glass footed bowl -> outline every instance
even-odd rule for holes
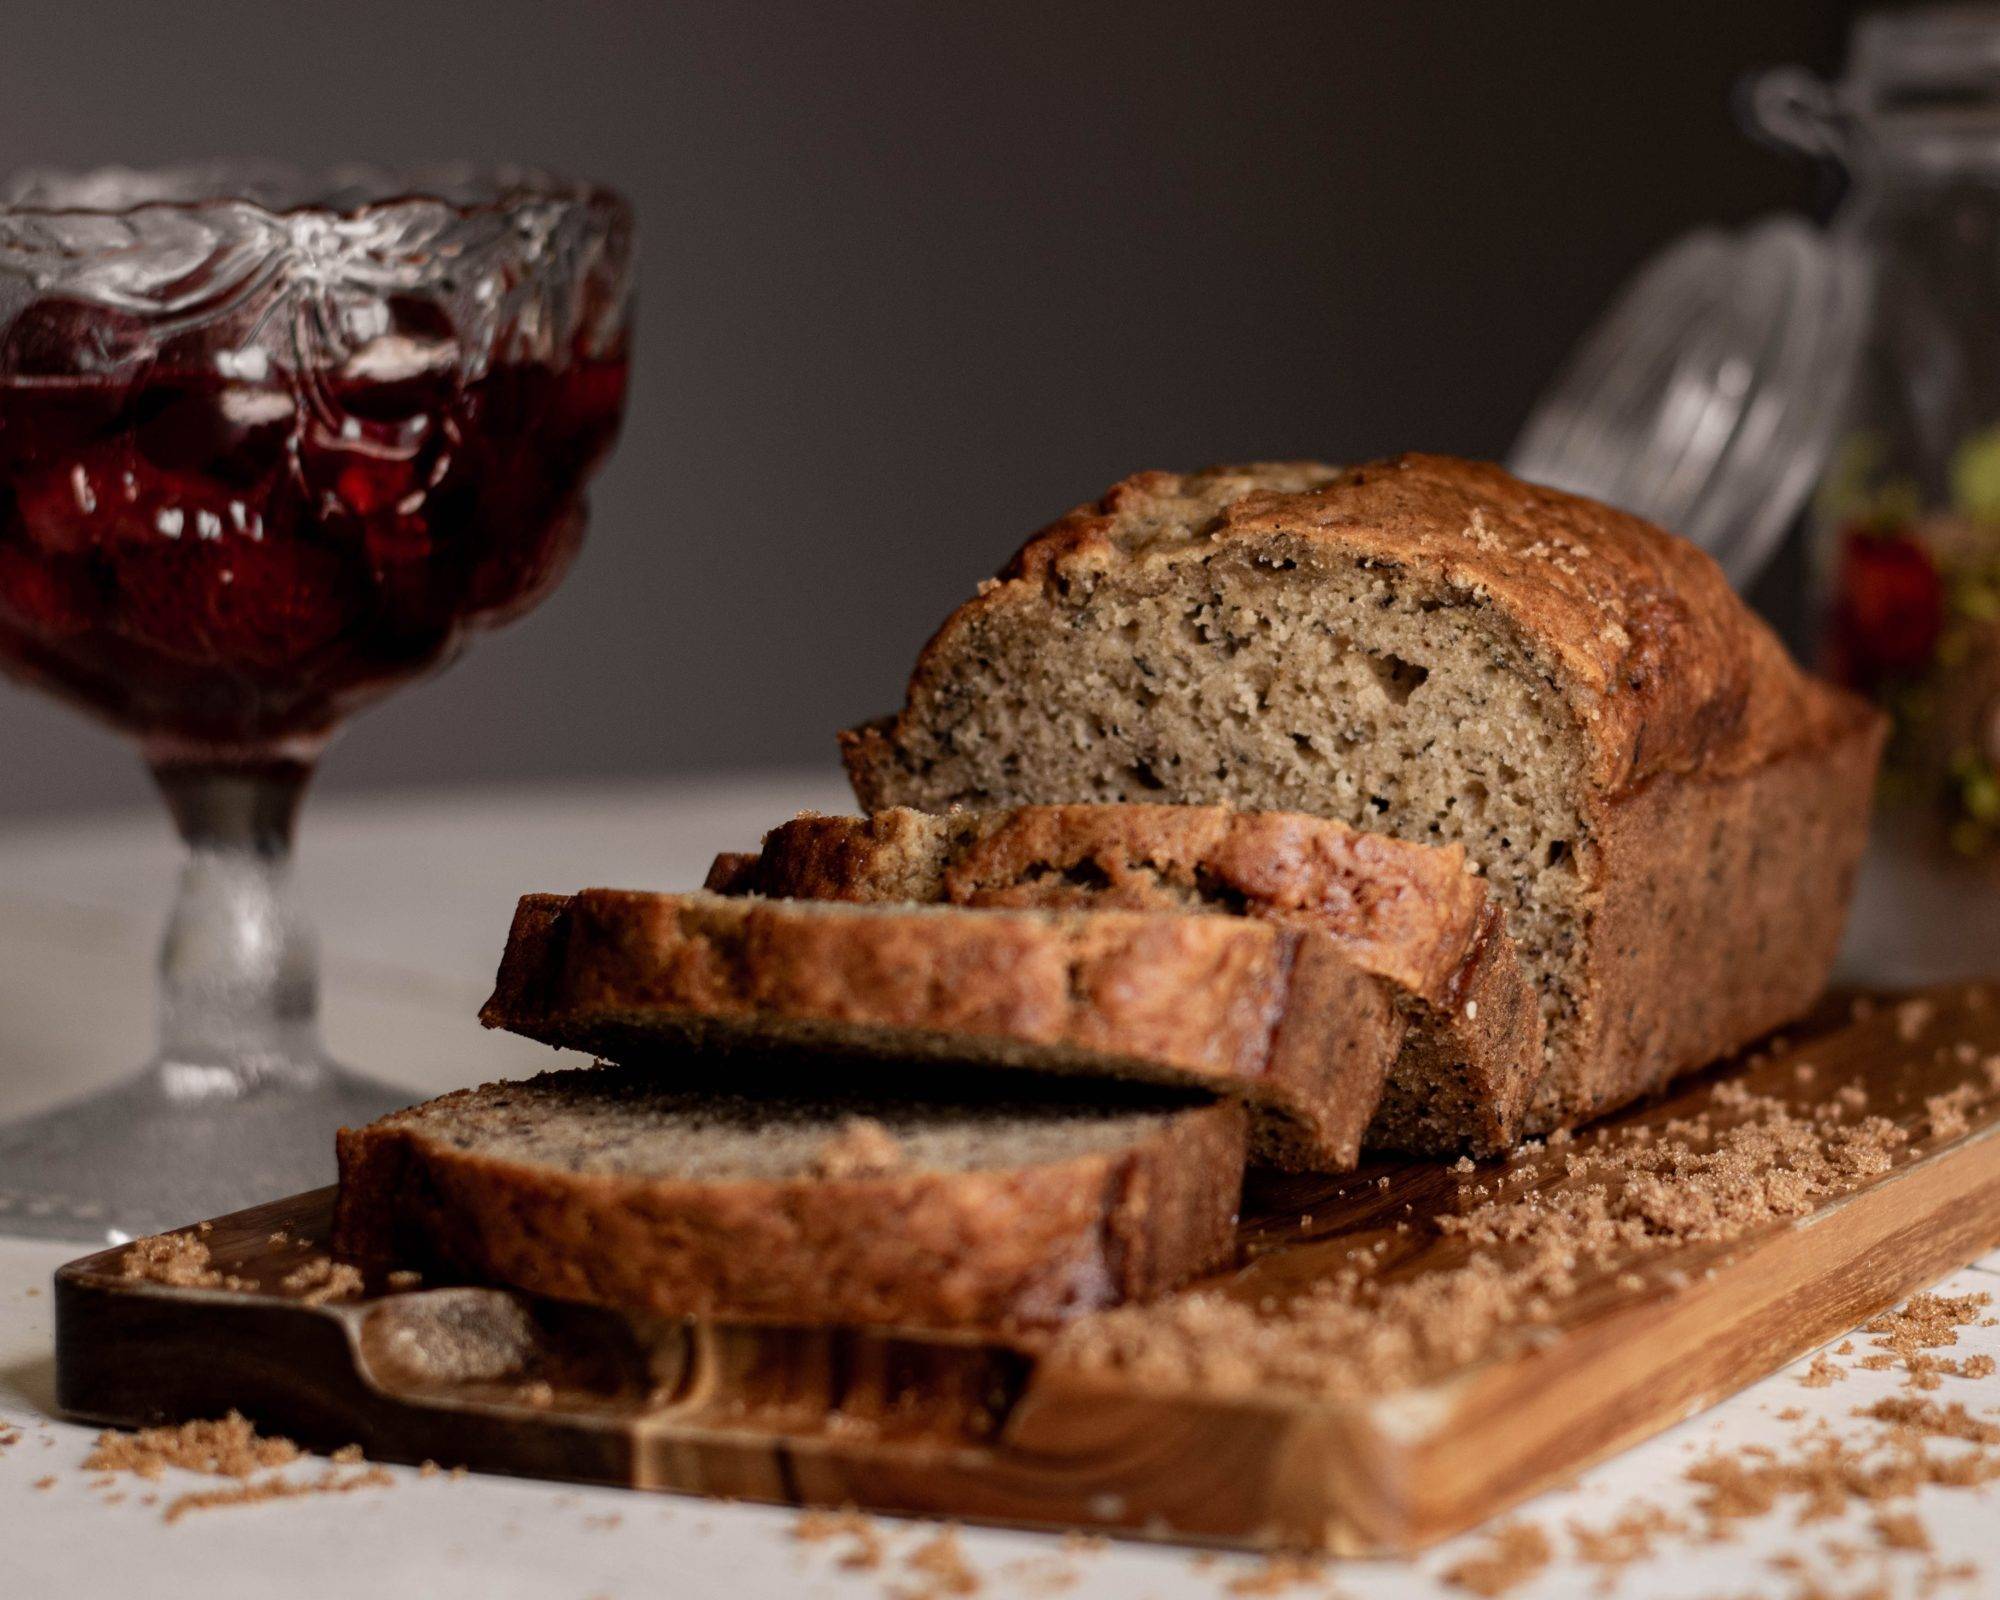
[[[319,1044],[313,939],[286,892],[292,817],[315,760],[342,718],[387,690],[449,662],[473,631],[519,616],[552,588],[576,551],[585,525],[584,487],[616,437],[626,386],[631,260],[629,208],[609,191],[522,168],[342,169],[318,175],[248,163],[161,170],[22,175],[0,187],[0,672],[62,698],[136,739],[192,852],[162,956],[161,1049],[140,1077],[119,1089],[0,1130],[0,1229],[87,1238],[132,1234],[325,1180],[332,1129],[404,1098],[328,1062]]]

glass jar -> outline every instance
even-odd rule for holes
[[[1751,118],[1771,136],[1844,167],[1849,184],[1830,226],[1831,243],[1867,260],[1870,297],[1836,430],[1808,519],[1821,669],[1876,699],[1893,718],[1875,846],[1862,886],[1851,947],[1855,967],[1876,980],[1915,981],[1991,969],[2000,953],[2000,8],[1952,8],[1869,16],[1856,26],[1845,78],[1831,86],[1791,69],[1767,75],[1754,89]]]

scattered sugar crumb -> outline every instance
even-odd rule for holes
[[[949,1596],[966,1596],[976,1594],[982,1586],[980,1577],[966,1560],[956,1525],[946,1524],[939,1532],[904,1557],[904,1570],[919,1579],[917,1587],[895,1589],[895,1600],[940,1600]]]
[[[1644,1280],[1683,1287],[1691,1276],[1670,1261],[1677,1248],[1724,1242],[1777,1221],[1809,1215],[1827,1201],[1889,1172],[1909,1135],[1881,1115],[1829,1120],[1801,1113],[1784,1100],[1724,1082],[1702,1115],[1592,1131],[1587,1142],[1511,1168],[1497,1184],[1460,1184],[1457,1208],[1429,1219],[1429,1226],[1472,1247],[1449,1263],[1406,1273],[1379,1270],[1374,1250],[1350,1247],[1340,1265],[1304,1290],[1197,1289],[1149,1306],[1114,1309],[1081,1318],[1055,1337],[1054,1355],[1087,1370],[1118,1370],[1165,1389],[1195,1387],[1219,1394],[1269,1388],[1347,1399],[1407,1386],[1493,1351],[1503,1338],[1552,1322],[1593,1273],[1631,1273],[1642,1257],[1667,1256]]]
[[[202,1237],[181,1232],[142,1237],[128,1245],[119,1260],[120,1276],[129,1281],[153,1283],[165,1286],[240,1290],[252,1287],[249,1280],[222,1272],[213,1265],[210,1248]]]
[[[300,1265],[280,1280],[280,1287],[296,1296],[306,1305],[319,1305],[356,1296],[363,1288],[363,1276],[354,1266],[325,1256],[318,1256]]]
[[[101,1432],[81,1469],[101,1473],[128,1472],[148,1480],[158,1480],[168,1467],[211,1475],[246,1478],[256,1471],[288,1465],[304,1453],[289,1439],[259,1435],[247,1418],[232,1410],[222,1418],[128,1432]]]
[[[848,1541],[847,1548],[836,1556],[837,1565],[846,1570],[873,1571],[882,1564],[885,1546],[883,1538],[875,1522],[855,1509],[849,1508],[840,1511],[810,1510],[803,1512],[793,1524],[791,1536],[798,1541],[816,1543],[838,1538]]]
[[[1941,1139],[1955,1138],[1967,1132],[1971,1126],[1969,1113],[1980,1101],[1981,1097],[1976,1087],[1970,1084],[1961,1084],[1949,1091],[1928,1097],[1925,1102],[1933,1137]]]
[[[381,1466],[357,1472],[343,1473],[330,1467],[313,1478],[304,1480],[290,1479],[275,1473],[263,1478],[247,1481],[230,1488],[188,1492],[166,1503],[162,1519],[171,1525],[189,1512],[305,1496],[343,1494],[367,1488],[389,1486],[394,1480]]]
[[[1323,1587],[1328,1571],[1328,1561],[1323,1557],[1280,1552],[1267,1556],[1255,1566],[1235,1574],[1223,1587],[1227,1594],[1241,1596],[1264,1596],[1279,1595],[1304,1586]]]
[[[1919,1518],[1911,1511],[1879,1512],[1871,1519],[1871,1526],[1883,1548],[1895,1550],[1928,1553],[1934,1548],[1927,1530]]]
[[[1493,1529],[1486,1535],[1487,1549],[1463,1559],[1439,1574],[1445,1583],[1483,1597],[1501,1596],[1539,1573],[1553,1557],[1550,1538],[1536,1525],[1514,1522]]]

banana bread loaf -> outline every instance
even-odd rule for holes
[[[945,1327],[1034,1327],[1159,1292],[1230,1257],[1246,1140],[1239,1107],[1131,1096],[996,1098],[969,1091],[955,1104],[854,1094],[749,1099],[720,1090],[664,1087],[654,1074],[609,1067],[558,1072],[456,1093],[341,1133],[334,1249],[350,1259],[427,1269],[551,1296],[656,1315]]]
[[[1330,1171],[1353,1165],[1404,1027],[1380,981],[1354,967],[1326,935],[1249,918],[1124,911],[1041,911],[843,904],[589,889],[571,897],[531,895],[521,901],[483,1022],[549,1042],[684,1076],[717,1051],[751,1051],[750,1070],[778,1055],[805,1069],[817,1061],[824,1085],[865,1086],[886,1063],[930,1062],[933,1094],[980,1066],[1138,1081],[1229,1094],[1250,1106],[1256,1153],[1274,1165]]]
[[[943,625],[921,654],[900,713],[842,736],[849,770],[863,807],[974,808],[1085,801],[1210,802],[1313,813],[1422,842],[1460,843],[1483,872],[1541,995],[1550,1060],[1529,1123],[1545,1129],[1609,1109],[1798,1015],[1822,986],[1840,937],[1882,734],[1881,719],[1858,700],[1802,674],[1701,552],[1650,524],[1588,500],[1522,483],[1495,466],[1408,455],[1348,470],[1298,462],[1134,477],[1044,530]]]
[[[1206,806],[1111,804],[1022,807],[1000,812],[932,815],[895,807],[865,819],[805,814],[767,833],[760,855],[719,856],[708,878],[710,890],[775,897],[870,902],[940,902],[972,906],[1211,910],[1260,916],[1325,933],[1358,968],[1389,984],[1408,1031],[1364,1144],[1426,1153],[1503,1148],[1515,1140],[1542,1067],[1542,1028],[1535,995],[1481,878],[1469,872],[1461,846],[1434,848],[1352,829],[1330,819]]]

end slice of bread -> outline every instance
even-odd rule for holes
[[[1246,1148],[1240,1107],[1171,1097],[974,1095],[949,1103],[863,1093],[754,1099],[709,1088],[670,1088],[644,1070],[602,1066],[462,1091],[342,1133],[334,1248],[349,1259],[425,1268],[558,1298],[660,1316],[949,1328],[1045,1328],[1084,1312],[1152,1296],[1229,1259]]]
[[[1357,830],[1330,818],[1210,806],[1108,803],[1032,806],[937,815],[896,807],[862,818],[805,814],[769,832],[758,855],[724,855],[710,869],[711,890],[813,900],[938,902],[979,907],[1218,911],[1266,918],[1324,934],[1354,965],[1388,984],[1409,1031],[1365,1140],[1370,1146],[1428,1153],[1502,1149],[1515,1141],[1545,1063],[1537,993],[1504,928],[1504,917],[1458,846],[1435,847]]]
[[[1121,1079],[1231,1095],[1250,1106],[1258,1156],[1291,1169],[1342,1170],[1354,1164],[1405,1027],[1380,982],[1352,965],[1326,936],[1264,920],[1130,911],[1028,911],[929,905],[865,905],[590,889],[571,897],[527,896],[520,903],[484,1023],[613,1059],[687,1071],[686,1044],[817,1062],[828,1085],[867,1084],[866,1064],[927,1062],[937,1094],[978,1066]]]

